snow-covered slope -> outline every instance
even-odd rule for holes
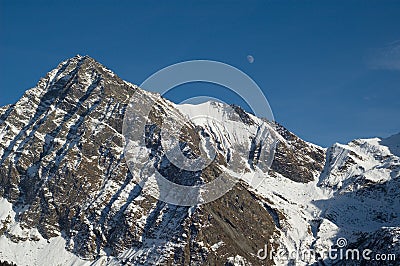
[[[377,138],[371,139],[357,139],[345,145],[335,144],[327,150],[327,162],[317,185],[330,191],[331,197],[325,200],[318,200],[314,202],[317,207],[322,210],[322,216],[334,223],[339,230],[337,234],[345,236],[348,240],[356,242],[364,238],[366,234],[372,234],[386,227],[400,227],[400,158],[396,155],[387,146],[380,144],[384,142]]]
[[[278,171],[270,172],[266,175],[262,173],[255,173],[268,177],[263,179],[261,185],[253,188],[258,194],[268,199],[268,204],[277,209],[283,218],[278,227],[281,237],[275,240],[282,249],[289,251],[298,250],[321,249],[335,244],[335,240],[340,237],[346,237],[350,244],[355,243],[368,236],[370,242],[374,237],[374,232],[385,232],[389,234],[390,230],[382,230],[382,228],[397,228],[400,224],[400,164],[396,148],[400,145],[399,134],[386,139],[361,139],[355,140],[346,145],[342,144],[336,144],[326,150],[326,163],[322,171],[313,171],[313,179],[309,182],[296,182],[289,176],[284,176]],[[220,117],[219,110],[222,104],[210,103],[206,103],[197,106],[186,105],[176,107],[191,117],[204,117],[195,121],[196,124],[206,127],[216,127],[208,117]],[[289,146],[289,150],[295,148],[296,137],[276,124],[274,132],[281,132],[277,138],[280,146]],[[312,161],[314,148],[319,152],[322,148],[300,141],[302,147],[308,149],[312,156],[302,156],[299,152],[295,157]],[[289,156],[285,156],[285,163],[288,163]],[[288,261],[275,261],[284,264]],[[258,120],[249,115],[253,119]]]
[[[398,238],[400,205],[398,135],[385,139],[357,139],[347,144],[336,144],[327,149],[305,142],[279,124],[256,117],[243,111],[240,107],[208,102],[198,105],[177,105],[120,79],[113,73],[90,57],[77,56],[62,63],[25,94],[17,103],[0,108],[0,259],[15,262],[19,265],[222,265],[266,265],[308,264],[304,259],[280,260],[276,257],[261,260],[256,253],[265,247],[289,251],[322,248],[335,244],[337,238],[345,237],[352,246],[376,246],[383,252],[397,252],[399,248]],[[223,171],[242,179],[222,197],[206,204],[189,207],[171,205],[150,197],[137,183],[144,167],[139,164],[129,170],[124,158],[122,129],[123,119],[131,99],[135,102],[154,106],[150,115],[141,110],[134,111],[134,118],[148,120],[149,126],[146,137],[146,149],[149,162],[170,181],[188,185],[213,180]],[[160,139],[160,129],[162,122],[180,128],[185,117],[190,120],[185,126],[181,141],[182,149],[190,156],[198,155],[200,142],[211,141],[216,148],[216,158],[205,170],[189,171],[178,169],[167,158]],[[271,148],[275,147],[273,161],[269,161]]]

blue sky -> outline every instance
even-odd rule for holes
[[[156,71],[171,64],[187,60],[200,59],[216,60],[233,65],[246,73],[255,80],[267,96],[276,120],[304,139],[327,147],[335,142],[347,142],[354,138],[380,136],[385,137],[400,131],[400,1],[172,1],[81,1],[71,1],[67,4],[57,1],[0,1],[0,105],[12,103],[19,99],[25,90],[35,85],[38,80],[61,61],[78,54],[89,55],[116,72],[120,77],[138,85]],[[209,93],[228,102],[243,104],[236,95],[228,93],[225,89],[205,84],[188,84],[177,88],[166,96],[173,101],[180,101],[188,97]],[[250,54],[256,59],[251,65],[245,57]]]

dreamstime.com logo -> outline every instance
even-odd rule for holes
[[[167,203],[183,206],[192,206],[209,202],[222,196],[231,189],[240,178],[234,175],[234,168],[241,164],[242,158],[237,158],[236,154],[227,158],[222,172],[215,178],[208,182],[200,181],[194,184],[182,184],[170,180],[169,175],[179,173],[185,179],[194,179],[216,159],[219,148],[218,137],[203,135],[198,146],[201,155],[196,158],[188,156],[183,151],[180,135],[185,127],[189,129],[196,119],[200,119],[208,121],[219,128],[223,128],[229,117],[225,116],[217,117],[211,117],[206,114],[184,117],[170,110],[174,108],[160,98],[174,87],[184,84],[194,82],[203,82],[217,84],[233,92],[243,100],[257,117],[262,117],[272,122],[274,118],[269,104],[263,92],[250,77],[235,67],[220,62],[204,60],[196,60],[183,62],[166,67],[152,75],[141,84],[140,88],[154,93],[149,93],[139,90],[135,91],[125,111],[123,126],[123,134],[125,142],[124,155],[134,179],[142,188],[143,192]],[[262,124],[255,127],[254,147],[262,147],[255,166],[264,171],[271,166],[275,150],[276,140],[266,124]],[[201,95],[202,101],[208,100],[222,103],[224,107],[224,113],[235,113],[236,109],[225,103],[225,99],[219,99],[205,95]],[[260,175],[250,180],[249,184],[255,187],[262,181]],[[159,169],[166,165],[174,165],[167,170],[163,172]],[[235,130],[239,130],[246,123],[237,123]],[[162,138],[157,144],[153,145],[157,137]],[[183,103],[190,103],[190,99],[184,99]]]
[[[338,238],[335,246],[327,249],[320,249],[316,250],[312,249],[300,250],[294,250],[278,249],[276,250],[272,247],[268,248],[268,244],[265,244],[264,248],[258,250],[257,255],[258,259],[263,260],[267,259],[279,261],[284,262],[293,261],[314,262],[320,260],[324,261],[327,260],[331,261],[352,260],[361,261],[359,260],[368,261],[396,261],[396,254],[379,253],[375,253],[370,249],[358,249],[346,248],[348,243],[346,238]]]

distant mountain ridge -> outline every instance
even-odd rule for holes
[[[305,265],[311,263],[301,259],[279,260],[275,257],[261,260],[256,253],[267,245],[269,249],[298,250],[323,248],[335,244],[338,237],[345,237],[351,247],[370,248],[376,252],[398,254],[397,260],[388,265],[400,264],[400,181],[399,134],[386,139],[357,139],[346,145],[336,144],[326,149],[304,141],[277,123],[258,118],[238,108],[212,102],[195,105],[178,105],[123,80],[89,56],[77,56],[61,63],[24,94],[17,103],[0,108],[0,259],[24,265],[287,265],[295,263]],[[216,178],[233,155],[242,162],[232,170],[244,176],[226,195],[210,203],[189,207],[171,205],[147,196],[135,181],[142,168],[129,171],[124,155],[122,127],[127,106],[132,99],[139,101],[147,100],[154,106],[146,146],[149,151],[149,160],[162,175],[175,182],[191,185],[197,182],[207,182]],[[196,154],[199,141],[206,135],[218,146],[216,159],[205,170],[194,172],[182,171],[168,161],[160,141],[159,123],[168,117],[177,122],[183,117],[198,114],[207,116],[187,125],[181,141],[189,154]],[[253,143],[260,126],[267,127],[278,141],[272,166],[267,172],[257,168],[257,152]],[[330,261],[325,259],[324,264],[349,265],[364,263],[360,261]],[[253,188],[246,178],[255,175],[264,180],[259,186]],[[212,117],[227,116],[225,125],[214,124]],[[136,114],[141,119],[145,115],[138,110]]]

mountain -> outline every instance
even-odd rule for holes
[[[125,81],[88,56],[77,56],[63,62],[45,76],[16,103],[0,108],[0,259],[20,265],[288,265],[305,265],[318,262],[301,258],[258,257],[260,249],[289,251],[314,249],[320,251],[335,244],[338,237],[346,238],[349,247],[370,248],[374,252],[399,254],[397,260],[389,263],[399,263],[400,209],[398,135],[387,139],[363,139],[355,140],[346,145],[336,144],[327,149],[304,141],[277,123],[253,116],[238,107],[212,102],[195,105],[178,105]],[[152,193],[168,197],[152,187],[141,188],[141,178],[150,178],[149,164],[169,181],[186,186],[212,182],[222,175],[226,181],[236,180],[224,196],[208,203],[191,206],[174,205],[151,197]],[[201,143],[211,143],[215,148],[215,158],[206,168],[194,171],[181,169],[174,165],[162,142],[162,127],[180,128],[179,145],[187,158],[198,158],[202,150]],[[134,142],[135,135],[124,134],[124,125],[127,113],[134,121],[147,121],[145,143]],[[366,261],[339,261],[323,258],[319,264],[360,264]],[[138,149],[146,153],[123,153],[127,135],[133,150]],[[273,161],[268,162],[268,154],[272,146],[274,150]],[[178,195],[180,199],[193,200],[192,196]],[[265,138],[260,138],[266,128],[270,134]],[[131,102],[144,108],[131,108]],[[223,125],[214,121],[224,119]],[[149,113],[144,112],[149,105]]]

